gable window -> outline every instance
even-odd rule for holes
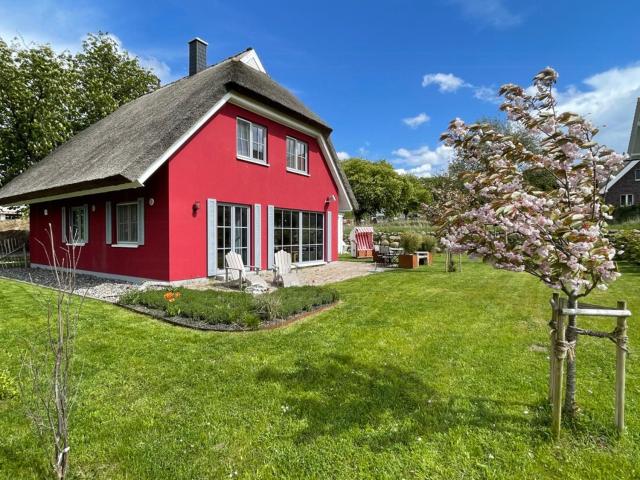
[[[139,239],[138,218],[138,202],[134,203],[128,203],[118,204],[116,208],[117,240],[118,244],[138,244]]]
[[[73,207],[70,209],[69,230],[71,237],[68,241],[73,244],[84,244],[88,242],[88,207],[86,205],[82,206]]]
[[[636,169],[634,173],[635,177],[635,181],[640,181],[640,169]]]
[[[237,158],[263,164],[267,164],[266,153],[266,145],[267,131],[265,127],[253,123],[237,117]]]
[[[622,194],[620,197],[620,206],[624,207],[628,206],[632,206],[634,203],[634,195],[632,194]]]
[[[287,137],[286,141],[287,151],[286,153],[287,157],[287,170],[299,173],[308,174],[308,148],[307,143],[301,141],[291,137]]]

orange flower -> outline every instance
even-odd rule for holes
[[[169,301],[171,302],[175,300],[173,292],[166,292],[164,295],[165,300]]]
[[[181,292],[178,291],[174,293],[175,298],[177,299],[181,297]]]

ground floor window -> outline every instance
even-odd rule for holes
[[[249,208],[245,206],[219,204],[217,207],[217,268],[223,270],[225,266],[225,256],[228,252],[233,251],[241,255],[245,267],[250,264],[249,247]]]
[[[138,227],[138,202],[133,203],[128,203],[118,204],[116,207],[117,243],[121,244],[134,244],[138,243],[139,236]]]
[[[284,250],[292,254],[292,262],[304,262],[324,260],[324,217],[322,213],[280,209],[274,209],[274,252]]]
[[[79,206],[77,207],[72,207],[70,211],[70,225],[69,225],[71,237],[71,243],[87,243],[88,239],[88,210],[87,206]]]
[[[627,206],[632,206],[634,203],[634,198],[633,194],[622,194],[620,197],[620,206],[624,207]]]

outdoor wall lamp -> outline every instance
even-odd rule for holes
[[[193,214],[195,215],[200,208],[200,201],[195,201],[192,207]]]
[[[328,204],[336,201],[336,196],[332,194],[333,195],[328,196],[325,203],[327,203]]]

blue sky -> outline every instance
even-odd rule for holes
[[[562,107],[586,115],[601,128],[600,140],[621,151],[626,150],[635,102],[640,93],[640,33],[635,2],[475,0],[385,1],[344,0],[337,2],[244,1],[240,2],[134,1],[73,2],[33,0],[29,2],[2,0],[0,4],[0,34],[4,39],[19,35],[26,41],[49,42],[57,49],[77,50],[85,33],[101,30],[114,34],[126,49],[138,56],[166,82],[187,74],[187,41],[196,35],[209,41],[208,60],[210,64],[250,46],[255,47],[270,76],[290,89],[334,127],[333,140],[340,154],[390,160],[399,170],[428,176],[444,169],[452,152],[440,145],[437,138],[455,116],[471,121],[480,117],[498,115],[494,91],[505,82],[528,85],[535,72],[548,65],[560,72],[558,94]]]

